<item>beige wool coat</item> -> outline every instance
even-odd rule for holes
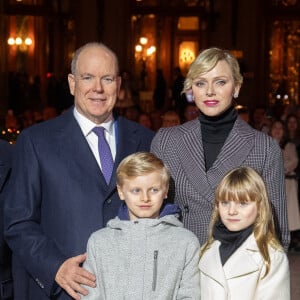
[[[201,292],[201,299],[210,300],[290,300],[290,280],[288,259],[284,252],[269,248],[271,263],[270,271],[266,277],[262,278],[265,271],[264,263],[260,254],[253,233],[232,255],[222,268],[219,252],[220,241],[214,241],[209,250],[207,250],[201,258],[199,263]]]

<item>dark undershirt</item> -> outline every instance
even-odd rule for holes
[[[199,119],[201,124],[202,140],[203,144],[205,161],[206,171],[209,170],[215,161],[231,130],[237,118],[237,113],[234,107],[230,106],[225,112],[218,116],[211,117],[205,115],[201,113]]]

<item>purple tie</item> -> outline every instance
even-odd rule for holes
[[[98,137],[98,148],[100,160],[101,162],[102,172],[104,176],[107,183],[108,184],[109,184],[114,164],[110,148],[108,143],[106,139],[105,140],[104,131],[105,129],[102,127],[95,127],[94,126],[93,131]]]

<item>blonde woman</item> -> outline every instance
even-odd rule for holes
[[[286,300],[290,299],[290,284],[288,259],[279,241],[276,236],[271,207],[263,179],[254,169],[247,167],[241,167],[232,170],[223,178],[216,189],[214,207],[209,230],[208,240],[201,250],[200,267],[201,299],[232,300],[244,300],[267,299]]]
[[[217,48],[209,48],[202,51],[191,65],[184,83],[184,91],[193,97],[195,104],[200,111],[199,117],[182,125],[162,128],[156,134],[151,144],[151,151],[164,161],[171,173],[171,182],[169,200],[173,195],[174,201],[181,207],[184,226],[196,234],[202,245],[207,239],[207,233],[213,207],[215,189],[222,178],[231,169],[242,166],[249,166],[255,169],[264,179],[268,193],[274,212],[274,218],[277,234],[285,249],[288,249],[290,238],[287,223],[287,213],[284,183],[284,173],[282,155],[279,145],[271,137],[260,131],[256,130],[239,117],[235,107],[243,81],[237,59],[228,51]]]

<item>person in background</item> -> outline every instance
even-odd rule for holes
[[[33,111],[34,119],[34,124],[36,124],[42,122],[43,122],[43,114],[41,110],[40,109],[36,109]]]
[[[20,128],[20,123],[17,116],[15,114],[13,110],[9,109],[6,114],[5,117],[5,123],[4,125],[5,129],[9,129],[13,131],[19,130]]]
[[[138,122],[138,119],[140,114],[140,110],[138,106],[133,106],[125,108],[124,113],[124,115],[123,115],[126,119],[136,122]]]
[[[129,107],[134,107],[135,103],[134,99],[135,95],[132,84],[132,77],[130,72],[126,70],[122,70],[120,75],[122,80],[121,83],[120,89],[115,106],[115,110],[121,115],[123,115],[125,110]]]
[[[250,123],[250,113],[248,108],[244,106],[238,106],[236,107],[238,114],[238,116],[247,123]]]
[[[165,106],[167,94],[167,84],[165,79],[163,73],[162,69],[157,69],[156,72],[156,82],[154,91],[153,95],[154,105],[155,110],[162,110]]]
[[[180,213],[177,205],[166,203],[170,175],[168,170],[160,159],[148,152],[139,152],[128,156],[121,162],[117,170],[117,187],[120,198],[123,202],[117,217],[109,221],[106,228],[99,230],[91,235],[88,242],[87,251],[87,258],[83,265],[85,269],[96,275],[96,288],[88,287],[89,294],[82,298],[91,300],[108,299],[154,299],[158,300],[175,299],[200,299],[200,280],[198,267],[200,246],[197,237],[191,232],[184,228],[178,218]]]
[[[200,113],[200,112],[197,106],[193,103],[188,103],[185,108],[184,113],[184,122],[190,121],[195,119],[199,117]]]
[[[174,198],[175,203],[179,205],[182,211],[184,226],[194,232],[202,244],[206,241],[209,222],[213,210],[214,194],[216,187],[224,175],[233,168],[245,165],[252,167],[263,177],[274,211],[276,231],[286,250],[288,249],[290,238],[287,220],[286,198],[284,184],[284,170],[281,150],[277,142],[267,135],[254,129],[244,121],[239,118],[235,106],[243,80],[237,59],[228,51],[217,48],[209,48],[202,51],[191,65],[185,80],[184,91],[192,91],[195,103],[201,112],[199,118],[181,125],[169,128],[161,128],[156,134],[151,145],[151,151],[161,158],[170,170],[174,184],[170,189],[170,199]]]
[[[68,76],[70,92],[74,97],[74,106],[55,118],[32,126],[22,131],[17,140],[11,175],[6,191],[5,212],[4,220],[6,240],[13,253],[14,289],[15,299],[30,300],[36,299],[40,300],[53,299],[59,300],[80,299],[80,295],[84,295],[88,292],[81,285],[95,286],[95,276],[81,267],[86,258],[85,254],[87,241],[91,233],[105,226],[108,220],[116,216],[121,202],[117,193],[115,172],[121,160],[127,155],[140,151],[148,151],[154,133],[145,127],[114,114],[113,110],[122,79],[118,75],[118,60],[113,51],[102,43],[87,43],[75,51],[71,65],[71,72]]]
[[[4,212],[4,202],[6,199],[3,195],[3,190],[5,186],[10,173],[11,163],[13,151],[12,146],[8,142],[0,140],[0,300],[13,300],[13,289],[11,257],[11,251],[8,246],[4,238],[3,218]]]
[[[287,205],[288,223],[288,227],[291,232],[291,239],[290,250],[295,250],[300,251],[300,244],[298,238],[298,233],[300,229],[300,214],[298,198],[298,180],[296,171],[299,162],[299,158],[297,152],[296,146],[294,143],[287,139],[284,128],[284,121],[278,119],[273,122],[270,129],[270,136],[274,138],[278,143],[282,149],[284,165],[285,176],[286,198]]]
[[[295,110],[295,106],[291,104],[286,104],[281,107],[280,116],[279,118],[284,122],[285,122],[288,116]]]
[[[21,128],[23,129],[28,127],[34,124],[35,123],[34,121],[34,117],[33,110],[31,109],[28,109],[24,110],[21,114]]]
[[[162,117],[162,123],[161,127],[168,127],[180,125],[181,123],[180,117],[178,113],[174,110],[169,110],[165,112]]]
[[[199,265],[200,271],[201,299],[212,299],[251,300],[255,299],[274,300],[285,300],[290,299],[290,279],[288,259],[277,237],[275,230],[271,205],[269,200],[264,182],[260,175],[250,167],[240,167],[230,171],[221,181],[216,189],[214,207],[209,230],[208,240],[201,250],[201,257]]]
[[[186,95],[182,93],[184,86],[184,82],[185,78],[182,73],[180,67],[175,67],[173,73],[174,71],[174,80],[171,89],[172,100],[174,101],[174,105],[175,109],[179,114],[183,114],[186,103],[187,105],[187,100]],[[180,115],[181,119],[184,115]]]
[[[161,112],[157,110],[153,110],[155,111],[150,112],[150,117],[152,125],[152,129],[156,132],[161,128],[162,124],[162,119]]]
[[[269,133],[270,127],[273,119],[276,118],[276,111],[274,107],[273,111],[271,116],[269,109],[268,109],[264,106],[256,106],[253,110],[250,116],[250,120],[249,124],[255,129],[263,132],[267,134]]]
[[[256,106],[253,110],[251,115],[250,122],[251,126],[255,129],[259,131],[263,131],[263,130],[266,125],[266,111],[267,111],[266,107],[262,106]]]
[[[138,123],[146,127],[147,128],[152,129],[152,124],[150,116],[148,113],[143,112],[141,113],[140,114],[138,119]]]
[[[289,114],[286,119],[285,122],[285,132],[289,141],[295,144],[297,152],[298,158],[299,160],[300,156],[300,129],[299,120],[296,114]],[[291,244],[292,244],[290,248],[300,251],[300,230],[298,230],[291,234],[293,235],[293,236]],[[296,173],[298,185],[298,198],[299,208],[300,206],[300,188],[299,190],[300,182],[300,164],[298,160],[298,165],[296,169]]]
[[[294,114],[289,114],[286,118],[284,122],[284,131],[286,135],[286,138],[291,142],[295,144],[297,148],[300,146],[300,129],[299,122],[296,115]]]
[[[52,106],[46,105],[48,106],[45,106],[42,110],[42,117],[43,121],[49,120],[58,116],[58,113],[56,108]]]

